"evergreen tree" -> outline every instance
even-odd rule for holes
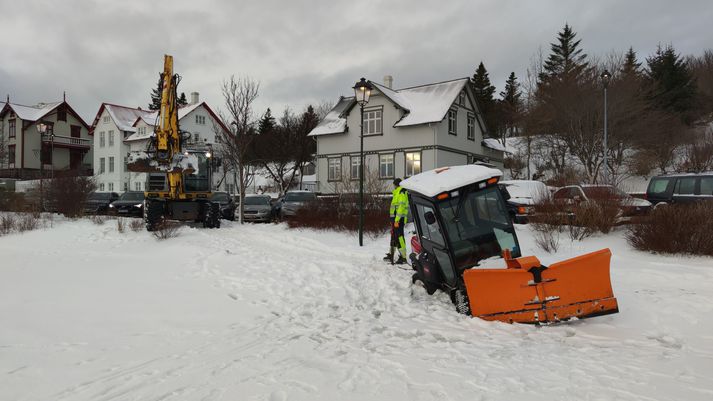
[[[157,87],[153,89],[150,96],[151,98],[151,102],[148,106],[150,111],[151,110],[159,110],[160,108],[161,102],[162,86],[162,82],[160,76],[157,85]]]
[[[258,124],[258,134],[264,134],[270,132],[275,129],[276,123],[275,119],[272,115],[269,107],[261,119]]]
[[[587,55],[583,53],[579,46],[582,39],[576,39],[576,34],[570,26],[566,24],[563,30],[559,32],[556,43],[551,43],[551,52],[543,66],[543,71],[539,77],[541,82],[546,83],[554,79],[562,81],[568,81],[577,82],[584,71],[588,68]]]
[[[625,59],[622,68],[621,72],[624,78],[635,77],[640,77],[642,73],[641,68],[641,63],[637,61],[637,57],[636,53],[631,46],[625,55]]]
[[[500,92],[501,99],[498,103],[499,115],[500,120],[498,138],[504,146],[506,136],[517,135],[522,116],[523,108],[522,94],[520,88],[520,84],[512,71],[506,82],[504,91]]]
[[[491,135],[495,133],[496,129],[496,119],[494,115],[495,111],[495,103],[494,95],[496,88],[491,84],[488,73],[483,63],[481,61],[479,65],[470,81],[477,102],[481,112],[484,117],[486,128]]]
[[[188,105],[188,101],[184,92],[183,91],[177,101],[177,103],[178,107],[182,107]]]
[[[647,59],[648,69],[646,76],[652,87],[651,100],[661,109],[678,114],[685,121],[690,123],[692,117],[688,114],[693,110],[696,93],[696,84],[687,62],[678,55],[672,45],[664,47],[658,46],[656,53]]]

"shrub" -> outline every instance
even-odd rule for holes
[[[91,192],[95,190],[96,186],[92,177],[70,175],[55,178],[48,181],[47,192],[48,207],[51,207],[55,211],[69,217],[77,217],[82,215],[84,211],[84,207]]]
[[[125,232],[126,224],[124,219],[122,218],[117,218],[117,229],[119,233],[123,233]]]
[[[39,228],[39,219],[31,214],[23,214],[16,222],[16,229],[20,232],[30,231]]]
[[[129,223],[129,227],[132,231],[136,232],[141,231],[144,229],[144,221],[141,219],[131,219]]]
[[[537,222],[530,224],[533,230],[533,234],[536,245],[548,253],[556,252],[559,248],[560,235],[562,226],[546,223]]]
[[[25,206],[25,200],[23,194],[21,193],[6,191],[2,190],[4,191],[0,191],[0,211],[4,211],[19,212],[23,211]]]
[[[171,221],[163,221],[157,226],[156,230],[152,231],[153,236],[160,240],[164,240],[176,237],[178,236],[181,225],[179,223]]]
[[[307,205],[297,213],[297,215],[287,220],[288,225],[291,229],[304,227],[324,230],[347,231],[354,232],[358,231],[359,218],[358,195],[348,194],[323,199]],[[381,235],[389,228],[389,198],[370,195],[365,195],[364,232],[373,235]]]
[[[636,249],[658,253],[681,253],[713,256],[713,236],[710,229],[710,220],[713,215],[713,202],[700,202],[692,205],[681,205],[658,208],[646,219],[639,224],[629,226],[626,237],[629,244]]]
[[[2,214],[0,217],[0,235],[5,235],[11,232],[15,229],[16,225],[16,220],[14,216],[10,214]]]
[[[105,223],[106,219],[106,217],[101,215],[92,215],[90,218],[90,219],[94,224],[98,225],[102,225]]]

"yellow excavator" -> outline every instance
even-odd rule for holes
[[[211,149],[207,147],[189,149],[186,145],[190,134],[180,131],[178,121],[177,87],[181,77],[173,72],[173,56],[164,55],[164,69],[160,76],[161,80],[161,98],[160,107],[155,126],[155,135],[151,136],[145,152],[131,153],[128,167],[129,171],[148,173],[145,195],[144,215],[147,231],[154,231],[161,228],[167,220],[190,221],[202,223],[205,228],[220,228],[220,205],[211,201],[212,171],[214,160]]]

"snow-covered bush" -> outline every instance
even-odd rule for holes
[[[116,219],[117,223],[117,229],[119,233],[124,233],[126,229],[126,224],[125,219],[124,219],[120,217]]]
[[[144,228],[144,223],[142,219],[131,219],[129,223],[129,227],[132,231],[137,232],[142,231]]]
[[[169,221],[163,221],[157,226],[156,230],[152,231],[153,236],[160,240],[164,240],[176,237],[179,235],[180,224],[175,222]]]

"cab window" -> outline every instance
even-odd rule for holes
[[[433,209],[429,206],[424,205],[420,204],[416,204],[416,206],[419,222],[421,229],[421,236],[425,239],[435,243],[439,245],[444,246],[445,242],[439,225],[437,221],[430,225],[426,222],[425,215],[430,212],[434,213]]]

